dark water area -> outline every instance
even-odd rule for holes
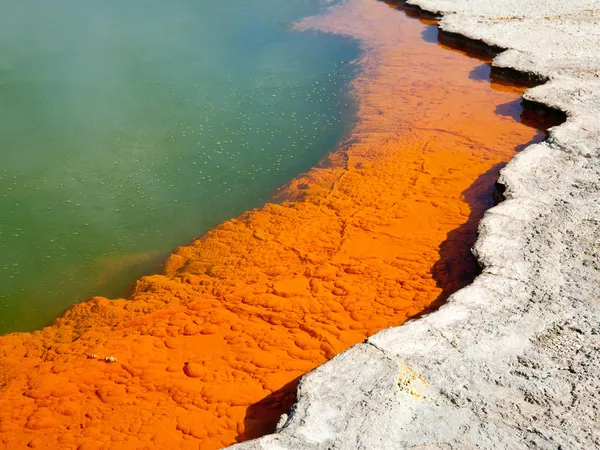
[[[201,234],[218,223],[268,201],[274,189],[310,167],[340,141],[355,115],[348,87],[358,50],[355,42],[331,35],[293,31],[293,21],[319,12],[323,3],[313,0],[233,2],[132,0],[79,0],[0,2],[0,334],[44,327],[73,303],[97,295],[122,297],[139,276],[156,271],[170,250]]]

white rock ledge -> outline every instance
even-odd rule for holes
[[[455,294],[438,311],[399,327],[383,330],[305,376],[299,384],[297,404],[275,434],[234,446],[238,449],[294,449],[507,448],[600,449],[600,0],[409,0],[411,4],[444,16],[440,23],[441,29],[507,49],[495,59],[494,66],[531,73],[550,82],[527,91],[524,98],[567,112],[568,122],[553,129],[545,143],[532,145],[513,159],[502,172],[500,181],[505,187],[504,202],[485,213],[474,252],[484,270],[474,283]]]

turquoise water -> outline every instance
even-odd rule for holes
[[[138,277],[157,270],[169,251],[197,236],[218,223],[267,201],[275,188],[305,170],[334,147],[345,132],[354,112],[347,88],[354,67],[345,63],[357,57],[357,44],[337,37],[290,30],[294,20],[319,12],[321,2],[314,0],[265,0],[222,2],[203,0],[76,0],[23,0],[16,2],[0,0],[0,333],[37,329],[51,322],[71,304],[96,295],[123,296]]]

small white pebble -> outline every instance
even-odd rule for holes
[[[95,354],[89,354],[88,357],[90,359],[97,359],[97,355]]]

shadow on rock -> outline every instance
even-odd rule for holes
[[[495,165],[481,176],[466,190],[462,194],[471,211],[467,222],[448,233],[446,238],[441,244],[439,250],[439,260],[433,265],[432,273],[437,285],[442,291],[438,298],[425,310],[412,318],[417,318],[434,311],[444,304],[451,295],[460,289],[472,283],[479,272],[479,267],[471,250],[475,243],[479,224],[485,212],[503,200],[503,186],[497,184],[500,170],[507,165],[503,162]],[[515,152],[520,152],[530,145],[543,141],[546,135],[546,129],[556,123],[542,120],[538,117],[531,116],[529,112],[521,107],[521,99],[497,107],[496,113],[513,117],[516,120],[536,128],[541,131],[537,136],[528,142],[515,147]]]
[[[491,66],[487,63],[482,63],[474,68],[469,75],[469,79],[477,81],[481,81],[490,82],[491,78]]]
[[[236,437],[236,442],[242,442],[265,435],[274,433],[277,424],[282,414],[289,411],[296,400],[296,390],[301,377],[298,377],[281,388],[248,407],[244,421],[244,431]]]
[[[440,245],[438,261],[433,265],[432,274],[438,287],[442,289],[442,293],[438,297],[428,308],[414,317],[419,317],[435,310],[445,303],[449,296],[464,287],[473,282],[478,272],[478,265],[471,251],[477,237],[477,228],[486,210],[494,206],[493,193],[500,171],[507,163],[498,163],[482,175],[466,190],[462,193],[471,210],[469,217],[466,223],[447,234],[446,240]]]

